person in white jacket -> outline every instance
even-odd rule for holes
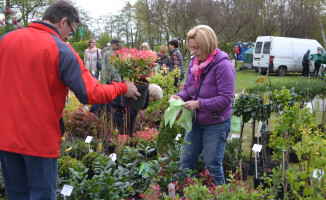
[[[99,72],[97,69],[97,61],[100,61],[101,59],[101,51],[96,46],[96,40],[93,38],[91,38],[88,43],[88,47],[85,51],[84,56],[84,63],[86,67],[97,80],[99,77]]]

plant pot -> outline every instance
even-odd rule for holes
[[[255,159],[250,160],[252,161],[248,161],[248,162],[250,165],[248,173],[248,175],[253,176],[255,175]],[[257,164],[258,168],[257,171],[259,171],[261,159],[257,159]]]
[[[144,107],[146,99],[147,92],[149,85],[147,84],[145,85],[136,85],[137,88],[139,93],[142,95],[138,97],[137,96],[137,100],[135,100],[132,98],[128,98],[124,96],[121,96],[121,105],[124,107],[129,107],[137,109],[142,109]]]
[[[289,154],[289,162],[292,163],[299,163],[298,157],[296,153],[293,151],[292,150]]]
[[[257,189],[259,185],[263,185],[263,189],[269,186],[267,185],[269,184],[267,184],[265,179],[261,177],[258,176],[258,178],[254,177],[253,176],[254,182],[254,189]]]
[[[241,168],[242,174],[241,172],[242,180],[245,181],[246,181],[248,176],[248,172],[250,167],[250,164],[246,162],[242,162],[241,164]]]
[[[5,188],[1,188],[0,186],[0,197],[5,195],[6,193],[6,192]]]

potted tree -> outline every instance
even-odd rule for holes
[[[110,58],[113,65],[124,80],[129,80],[134,82],[141,96],[136,100],[122,96],[121,102],[123,106],[132,107],[138,109],[142,108],[144,106],[148,87],[148,82],[144,79],[150,76],[155,65],[155,62],[157,58],[157,54],[152,51],[143,50],[139,50],[135,48],[128,48],[124,47],[119,50],[113,53]]]

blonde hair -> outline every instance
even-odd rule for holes
[[[189,39],[195,39],[200,48],[202,52],[203,53],[209,55],[214,52],[214,51],[217,47],[218,41],[215,33],[209,26],[205,25],[199,25],[191,29],[187,34],[187,46],[189,50]]]
[[[162,89],[159,85],[152,83],[154,84],[150,84],[149,87],[149,95],[153,97],[156,100],[162,99],[163,95],[163,93]]]
[[[142,47],[146,47],[146,50],[150,50],[149,44],[145,42],[146,43],[142,43],[140,47],[140,50],[142,50]]]
[[[90,38],[92,39],[89,39],[88,43],[88,47],[90,47],[91,42],[93,41],[97,42],[96,41],[94,38]]]
[[[163,45],[163,46],[160,47],[159,52],[167,52],[167,47]]]

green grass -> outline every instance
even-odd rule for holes
[[[238,71],[236,72],[235,89],[237,93],[241,92],[243,89],[251,87],[256,86],[256,82],[255,81],[258,77],[258,73],[253,70],[246,70],[242,71]],[[275,83],[279,84],[280,83],[284,83],[284,85],[287,85],[287,82],[299,81],[308,82],[308,80],[313,81],[320,81],[322,85],[322,82],[320,78],[313,77],[309,79],[299,77],[302,75],[299,73],[288,73],[286,76],[282,77],[276,75],[276,73],[272,73],[268,75],[270,80],[271,80],[272,84]]]

